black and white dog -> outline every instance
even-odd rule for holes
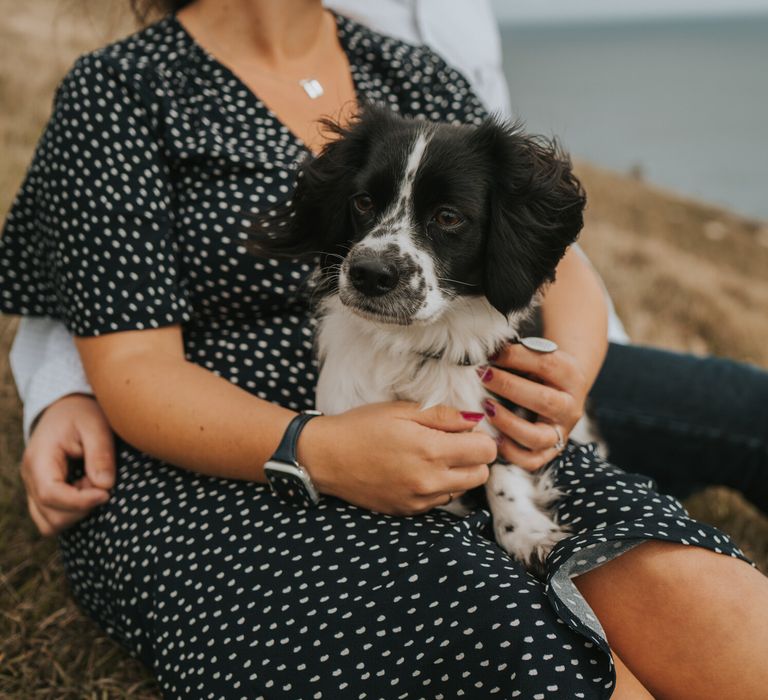
[[[487,393],[475,370],[508,340],[517,338],[521,323],[530,316],[542,286],[554,279],[555,266],[581,231],[585,196],[568,160],[552,142],[524,135],[520,129],[491,118],[478,127],[448,125],[402,118],[384,109],[368,107],[348,129],[326,123],[338,136],[318,157],[302,164],[294,196],[283,215],[262,222],[255,235],[256,248],[262,255],[297,256],[321,254],[316,281],[319,325],[317,339],[321,369],[317,390],[317,408],[332,415],[367,403],[407,399],[428,406],[440,404],[481,412]],[[494,463],[486,489],[498,544],[528,566],[538,564],[566,533],[548,511],[558,493],[547,471],[534,475],[510,464]],[[484,421],[480,427],[494,434],[494,429]]]

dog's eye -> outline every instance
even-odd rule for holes
[[[446,208],[438,210],[434,215],[433,219],[441,228],[450,229],[458,226],[463,223],[463,219],[459,213],[454,210]]]
[[[354,196],[352,199],[353,204],[356,210],[361,214],[368,214],[372,212],[375,206],[372,198],[367,194],[363,193]]]

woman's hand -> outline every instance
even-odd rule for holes
[[[481,379],[489,391],[537,414],[539,419],[533,423],[505,408],[497,401],[489,400],[485,406],[490,423],[500,431],[499,455],[513,464],[529,470],[538,469],[556,457],[562,448],[557,446],[560,441],[564,444],[583,413],[589,385],[584,373],[571,355],[562,350],[546,353],[532,351],[519,344],[508,344],[493,360],[494,366],[483,369]]]
[[[98,404],[93,398],[82,395],[71,395],[58,400],[45,410],[33,431],[23,457],[21,473],[26,488],[29,512],[39,531],[45,536],[57,534],[86,516],[93,508],[106,502],[115,478],[114,444],[112,432]],[[68,458],[85,458],[85,475],[73,484],[67,483]]]
[[[319,490],[370,510],[397,515],[417,514],[445,504],[465,491],[483,484],[489,476],[488,465],[497,457],[497,446],[490,436],[481,432],[471,432],[484,415],[464,413],[442,405],[422,411],[415,403],[393,402],[367,405],[335,416],[323,416],[310,421],[302,433],[298,446],[298,458],[308,469]]]

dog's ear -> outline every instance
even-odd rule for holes
[[[484,282],[484,291],[490,303],[504,315],[527,307],[536,293],[544,284],[553,280],[556,266],[568,248],[576,239],[583,225],[583,215],[586,199],[582,186],[573,173],[570,160],[562,151],[556,141],[524,134],[520,125],[508,125],[492,117],[475,131],[476,147],[485,149],[495,167],[489,200],[489,223],[486,242]]]
[[[249,248],[257,255],[270,257],[299,257],[321,253],[339,253],[345,250],[353,233],[349,199],[354,193],[354,176],[366,162],[375,123],[383,117],[384,110],[367,107],[345,127],[331,120],[322,120],[321,125],[331,138],[317,157],[309,157],[299,166],[292,198],[254,217],[249,228]]]

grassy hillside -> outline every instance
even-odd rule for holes
[[[768,325],[764,319],[768,301],[768,228],[696,202],[687,201],[625,177],[582,164],[578,167],[591,199],[583,244],[603,275],[634,340],[696,352],[713,352],[768,366]],[[27,700],[34,698],[153,698],[158,696],[148,675],[81,615],[69,599],[53,541],[40,540],[26,516],[24,494],[17,474],[21,451],[19,407],[7,364],[7,353],[15,328],[15,320],[0,317],[0,658],[0,698]],[[78,53],[101,44],[131,28],[127,17],[114,9],[121,4],[63,0],[38,0],[28,3],[0,0],[0,170],[0,217],[4,219],[48,112],[55,85]],[[768,572],[768,522],[732,493],[716,490],[696,497],[688,504],[695,515],[725,528]]]

